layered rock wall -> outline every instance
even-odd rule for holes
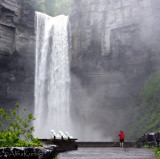
[[[159,70],[160,66],[160,47],[159,43],[160,39],[160,4],[159,0],[75,0],[73,7],[73,11],[70,19],[72,31],[72,58],[71,65],[72,87],[71,93],[72,99],[72,104],[71,115],[76,126],[77,136],[80,140],[112,140],[117,134],[115,133],[121,129],[127,129],[138,110],[140,104],[139,99],[139,94],[150,74],[155,71]],[[0,3],[0,104],[3,105],[13,104],[17,102],[25,106],[32,108],[34,99],[34,46],[34,12],[28,4],[24,4],[22,0],[1,0]]]
[[[2,0],[0,3],[0,72],[1,70],[0,79],[0,101],[1,105],[5,105],[14,104],[18,102],[23,105],[30,108],[33,106],[34,90],[34,12],[30,5],[25,4],[20,0]]]
[[[85,1],[81,0],[79,1],[75,1],[74,8],[71,18],[72,27],[73,31],[73,57],[76,61],[78,56],[78,63],[74,63],[73,59],[73,67],[76,68],[76,65],[84,67],[85,62],[82,58],[86,59],[87,63],[88,69],[95,68],[101,65],[101,57],[105,57],[114,54],[115,50],[114,50],[117,45],[122,45],[129,46],[133,44],[134,36],[136,36],[140,41],[144,43],[148,49],[153,47],[153,40],[157,45],[158,37],[157,32],[159,32],[158,24],[159,24],[159,0],[102,0],[98,1],[94,0]],[[116,34],[116,37],[112,37]],[[137,32],[138,36],[135,35]],[[86,56],[86,58],[83,57]]]
[[[139,94],[150,74],[155,71],[159,70],[160,66],[160,48],[159,44],[160,38],[160,6],[160,2],[157,0],[82,0],[75,0],[73,11],[70,19],[72,26],[72,79],[73,83],[72,88],[72,99],[73,111],[80,114],[76,119],[82,119],[82,124],[87,123],[86,128],[90,125],[91,129],[99,132],[104,138],[116,136],[115,132],[121,129],[127,129],[139,107]]]

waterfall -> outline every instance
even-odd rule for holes
[[[55,17],[51,17],[42,13],[36,12],[36,43],[36,52],[35,77],[35,104],[34,115],[36,119],[34,123],[35,129],[35,136],[41,138],[49,138],[50,130],[51,129],[65,131],[70,131],[70,117],[69,110],[70,82],[70,78],[69,49],[68,30],[69,22],[68,17],[63,15]]]

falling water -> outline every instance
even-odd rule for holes
[[[36,119],[34,123],[35,129],[35,136],[41,138],[49,138],[50,129],[66,131],[70,131],[69,99],[70,89],[70,85],[69,62],[69,54],[68,31],[69,21],[67,16],[50,17],[42,13],[36,12],[36,54],[35,77],[35,111],[34,116],[35,114]]]

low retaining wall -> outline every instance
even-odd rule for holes
[[[76,140],[78,139],[66,139],[68,140],[60,139],[40,139],[44,144],[48,145],[52,145],[53,144],[58,146],[57,149],[58,152],[68,151],[72,150],[76,150],[77,148],[77,144]]]
[[[78,146],[79,147],[119,147],[119,142],[77,142],[74,140],[64,140],[48,139],[41,139],[41,140],[43,143],[49,145],[47,144],[51,145],[49,144],[54,144],[58,146],[58,151],[69,150],[76,150]],[[136,147],[136,142],[124,142],[124,147]]]
[[[78,146],[79,147],[119,147],[119,142],[76,142],[76,143]],[[125,142],[124,145],[124,147],[136,147],[136,142]]]

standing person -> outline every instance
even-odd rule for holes
[[[124,145],[124,135],[123,131],[120,131],[119,135],[120,139],[120,147],[123,147]]]

